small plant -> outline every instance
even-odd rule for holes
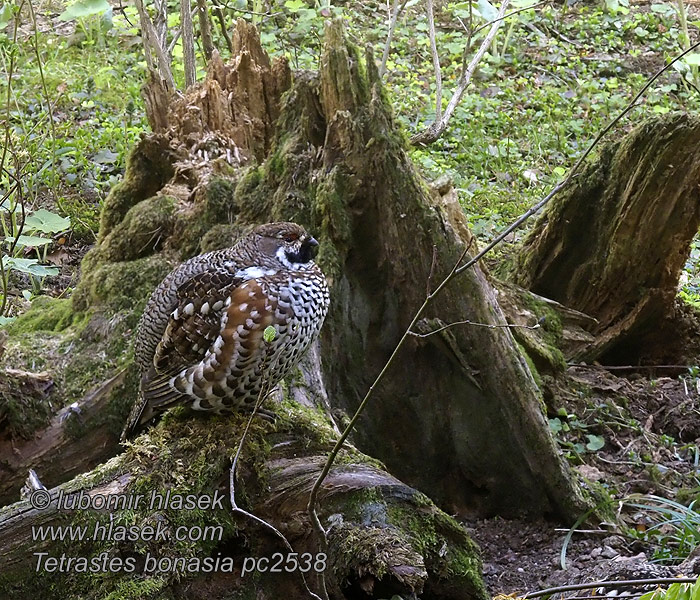
[[[679,502],[653,495],[631,495],[622,500],[622,504],[641,512],[646,521],[645,525],[639,528],[631,527],[628,533],[653,545],[655,549],[653,558],[659,562],[678,563],[687,557],[700,543],[700,514],[694,508],[696,501],[694,500],[687,506]]]
[[[108,31],[112,28],[112,8],[106,0],[79,0],[72,4],[59,16],[59,20],[68,22],[75,21],[84,38],[85,43],[91,45],[105,46],[104,33]]]
[[[9,288],[9,278],[12,271],[23,273],[30,276],[32,284],[32,292],[25,290],[22,295],[28,299],[33,295],[37,295],[41,290],[44,277],[57,275],[59,271],[57,267],[40,264],[46,262],[48,247],[52,241],[51,235],[67,230],[70,226],[70,220],[42,208],[18,220],[18,212],[22,208],[8,198],[0,207],[0,221],[3,232],[3,246],[0,250],[2,265],[2,275],[1,288],[3,309],[0,314],[5,316],[9,306],[7,300]],[[32,250],[36,253],[37,257],[26,257]]]
[[[555,436],[561,447],[565,449],[567,458],[571,459],[576,458],[580,460],[581,455],[590,452],[596,452],[603,448],[605,444],[605,439],[601,436],[590,433],[588,431],[589,425],[583,422],[573,413],[569,414],[564,408],[560,408],[557,412],[557,417],[549,419],[549,426],[551,431]]]
[[[700,578],[694,583],[673,583],[666,589],[658,589],[640,596],[640,600],[697,600],[700,596]]]

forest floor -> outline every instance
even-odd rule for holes
[[[466,522],[471,534],[482,549],[485,580],[492,595],[530,592],[550,587],[601,580],[691,576],[700,574],[700,562],[692,550],[700,537],[700,518],[691,508],[700,495],[700,472],[697,442],[700,437],[700,380],[684,364],[644,367],[625,365],[609,368],[596,365],[570,366],[565,374],[549,381],[547,399],[550,425],[563,451],[600,500],[599,509],[611,517],[606,523],[591,517],[571,535],[571,523],[559,524],[549,521],[489,519]],[[644,589],[598,590],[597,596],[638,596]],[[682,317],[688,335],[694,331],[697,340],[700,330],[687,314]],[[569,597],[591,596],[589,592],[569,592]],[[567,568],[562,569],[562,554]]]

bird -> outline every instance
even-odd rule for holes
[[[326,278],[314,260],[319,243],[302,226],[288,221],[259,225],[231,247],[196,256],[182,263],[166,276],[149,298],[137,328],[134,353],[140,372],[139,398],[132,411],[121,438],[132,437],[156,417],[174,405],[185,404],[198,411],[224,412],[254,409],[263,388],[270,390],[292,369],[319,334],[330,304],[330,295]]]

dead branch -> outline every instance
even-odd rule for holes
[[[505,12],[509,4],[509,0],[503,0],[499,10],[497,18],[493,23],[477,52],[460,76],[453,94],[444,111],[440,116],[436,116],[435,121],[424,130],[410,138],[410,142],[414,145],[427,145],[437,140],[445,130],[452,115],[462,98],[471,81],[473,74],[495,36],[502,23]]]

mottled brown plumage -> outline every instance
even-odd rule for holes
[[[214,411],[231,410],[255,404],[263,384],[272,387],[291,369],[318,334],[328,309],[329,295],[325,277],[312,260],[317,243],[303,228],[293,223],[271,223],[259,227],[239,241],[234,247],[197,256],[182,264],[169,274],[153,293],[146,306],[137,331],[135,353],[141,372],[141,397],[127,424],[124,434],[134,433],[157,414],[178,403],[187,403],[197,410]],[[269,325],[278,332],[273,342],[265,344],[262,334]]]

